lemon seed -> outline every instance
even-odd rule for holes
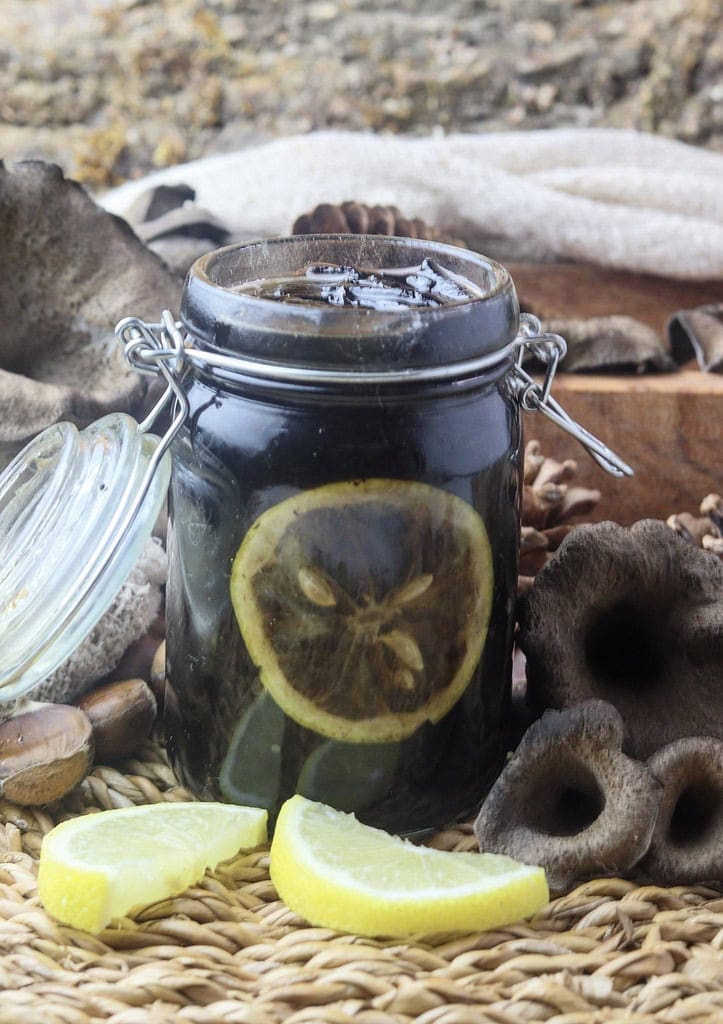
[[[310,567],[303,567],[298,571],[297,580],[300,588],[305,597],[314,604],[321,607],[332,607],[336,605],[336,599],[331,588],[328,583],[318,571]]]

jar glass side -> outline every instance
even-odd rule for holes
[[[167,731],[171,756],[184,781],[202,797],[267,806],[273,816],[294,791],[357,813],[363,821],[407,834],[441,825],[476,806],[500,767],[509,690],[514,599],[519,537],[520,415],[503,378],[379,395],[323,394],[297,389],[282,396],[260,388],[219,386],[218,381],[196,377],[188,389],[191,417],[175,445],[169,534]],[[271,542],[247,541],[259,530],[280,541],[293,565],[292,614],[279,603],[276,625],[269,605],[257,615],[251,590],[234,609],[231,578],[243,544],[267,575],[269,588],[278,585]],[[344,720],[345,696],[305,692],[306,705],[282,686],[307,666],[331,680],[330,686],[358,688],[379,723],[379,700],[391,709],[392,725],[358,733],[364,709],[350,710],[351,728]],[[429,714],[407,715],[404,688],[442,671],[428,662],[445,656],[457,681],[441,702],[429,695]],[[346,631],[358,622],[343,665],[336,661],[328,630]],[[289,647],[273,666],[267,665],[263,622],[276,631],[269,644]],[[292,561],[309,536],[318,561]],[[360,560],[371,563],[369,585],[355,587]],[[316,706],[326,708],[326,717],[312,718]],[[460,650],[472,651],[465,665]]]

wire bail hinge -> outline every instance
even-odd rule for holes
[[[292,382],[346,381],[348,375],[342,371],[315,369],[270,363],[256,358],[201,352],[185,343],[180,327],[168,310],[163,310],[160,323],[148,323],[132,316],[119,322],[115,332],[128,364],[141,374],[163,376],[167,385],[166,391],[138,429],[148,431],[171,400],[175,399],[174,419],[159,443],[159,457],[165,452],[187,418],[190,409],[182,383],[190,365],[212,366]],[[567,350],[566,341],[559,335],[542,331],[539,318],[523,312],[520,316],[520,328],[518,336],[503,353],[493,356],[497,361],[505,355],[514,359],[510,375],[511,386],[523,409],[529,412],[539,411],[580,442],[604,470],[617,477],[633,475],[633,469],[602,442],[569,416],[552,396],[551,389],[556,371]],[[409,368],[395,373],[369,373],[356,375],[356,381],[384,383],[390,380],[411,381],[418,378],[428,379],[449,373],[449,367],[425,368]],[[545,365],[545,376],[541,384],[523,367],[523,359],[528,352]],[[465,372],[478,371],[490,361],[490,355],[464,366]],[[462,365],[457,364],[458,372],[462,372]]]
[[[187,367],[183,337],[179,327],[168,310],[163,310],[160,323],[148,323],[136,317],[128,317],[120,321],[115,328],[116,339],[122,347],[126,362],[136,371],[145,375],[161,375],[166,383],[166,390],[145,419],[139,425],[139,431],[143,433],[150,431],[163,410],[174,400],[174,415],[155,452],[153,460],[157,463],[175,438],[189,414],[189,403],[182,384]]]
[[[557,368],[567,351],[566,342],[561,336],[543,331],[539,318],[523,312],[520,316],[520,329],[514,366],[510,376],[513,389],[523,409],[529,412],[540,412],[582,444],[597,463],[610,474],[617,477],[634,476],[633,469],[602,442],[569,416],[551,394],[551,388]],[[530,353],[545,366],[545,376],[542,383],[537,382],[522,365],[526,353]]]

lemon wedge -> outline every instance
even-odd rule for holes
[[[168,802],[106,811],[74,818],[58,825],[45,836],[41,850],[38,881],[39,895],[47,911],[61,922],[96,934],[113,919],[127,914],[131,909],[174,896],[202,878],[205,870],[231,857],[243,848],[253,848],[267,840],[267,813],[264,809],[203,802],[172,803]]]
[[[543,869],[522,864],[502,855],[444,852],[419,846],[359,823],[355,817],[297,795],[282,805],[271,848],[270,874],[277,891],[289,907],[312,924],[370,936],[404,937],[419,933],[484,930],[531,916],[547,903],[549,894]]]

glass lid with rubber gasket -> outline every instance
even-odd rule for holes
[[[166,495],[171,473],[170,444],[188,415],[188,403],[177,373],[183,341],[168,312],[164,312],[161,325],[163,340],[142,323],[130,317],[116,325],[116,336],[130,365],[143,374],[161,374],[168,387],[141,424],[123,412],[111,413],[82,430],[67,421],[50,426],[27,445],[0,475],[0,704],[11,704],[49,676],[80,645],[115,598],[150,535]],[[160,414],[173,400],[173,415],[162,439],[150,432]]]
[[[143,430],[130,415],[115,412],[80,430],[70,422],[58,423],[46,429],[17,455],[0,477],[0,703],[10,702],[25,694],[54,671],[85,638],[114,599],[150,534],[164,500],[170,475],[170,455],[161,449],[159,439]]]

